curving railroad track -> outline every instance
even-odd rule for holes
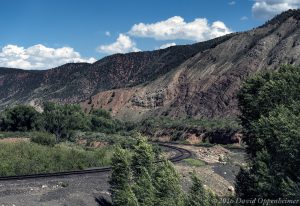
[[[99,167],[101,168],[96,168],[81,170],[72,171],[58,172],[51,173],[33,174],[28,175],[10,176],[0,177],[0,181],[3,180],[12,180],[31,179],[36,178],[55,177],[59,176],[78,175],[94,173],[103,173],[111,171],[111,167]],[[192,156],[191,152],[185,149],[177,147],[173,145],[161,143],[157,143],[160,147],[164,147],[170,150],[176,151],[176,155],[168,159],[170,161],[174,163],[180,162],[181,161]]]

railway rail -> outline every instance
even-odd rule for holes
[[[96,168],[80,170],[72,171],[56,172],[50,173],[32,174],[26,175],[10,176],[6,176],[0,177],[0,181],[9,180],[16,180],[29,179],[40,178],[53,177],[62,176],[75,175],[79,175],[93,173],[100,173],[107,172],[111,171],[111,167],[99,167],[101,168]],[[161,143],[158,143],[159,147],[163,147],[176,151],[177,154],[173,157],[169,158],[168,160],[174,163],[180,162],[181,161],[192,156],[191,152],[185,149],[177,147],[173,145]]]

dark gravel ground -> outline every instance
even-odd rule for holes
[[[106,172],[107,173],[100,173],[59,177],[44,178],[20,180],[0,181],[0,206],[58,206],[62,205],[67,206],[96,206],[101,205],[99,200],[103,197],[109,201],[110,201],[108,190],[109,186],[107,182],[109,177],[110,173]]]
[[[232,152],[229,158],[229,160],[224,163],[214,163],[212,168],[215,173],[221,176],[226,179],[226,180],[232,184],[236,183],[235,182],[236,176],[240,170],[241,165],[245,163],[246,161],[246,157],[245,150],[239,149],[228,149]]]

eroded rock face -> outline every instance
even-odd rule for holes
[[[0,109],[13,104],[34,102],[38,104],[46,100],[64,103],[81,103],[86,110],[100,107],[111,110],[116,117],[123,119],[137,121],[150,116],[190,117],[198,118],[207,117],[235,117],[238,113],[236,95],[243,81],[249,76],[261,71],[276,70],[283,64],[300,65],[300,10],[291,10],[278,16],[261,27],[246,32],[229,35],[205,42],[184,46],[175,46],[162,50],[124,54],[118,54],[106,57],[93,64],[69,64],[46,71],[26,71],[11,69],[0,69]]]
[[[125,102],[116,109],[112,108],[115,112],[116,116],[120,118],[138,120],[150,116],[191,117],[197,118],[208,117],[232,117],[238,114],[236,95],[243,81],[248,77],[258,72],[269,70],[276,70],[283,64],[289,64],[300,65],[300,35],[299,10],[286,12],[277,17],[263,26],[250,31],[237,34],[224,41],[212,48],[200,52],[185,61],[177,67],[146,85],[139,85],[129,89],[134,91],[128,102]],[[101,98],[101,91],[97,96]],[[125,92],[129,92],[127,87]]]
[[[146,92],[146,94],[142,96],[138,96],[134,95],[131,99],[131,102],[133,106],[143,107],[148,108],[152,108],[164,106],[165,99],[166,95],[166,91],[164,89],[160,89],[151,93],[150,92]]]

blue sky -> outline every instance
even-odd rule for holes
[[[0,34],[0,66],[15,67],[26,69],[47,69],[64,63],[84,61],[92,62],[110,54],[144,50],[151,50],[177,44],[189,44],[213,38],[230,32],[247,30],[262,24],[267,19],[289,8],[299,8],[300,0],[126,0],[73,0],[0,0],[0,23],[1,27]]]

